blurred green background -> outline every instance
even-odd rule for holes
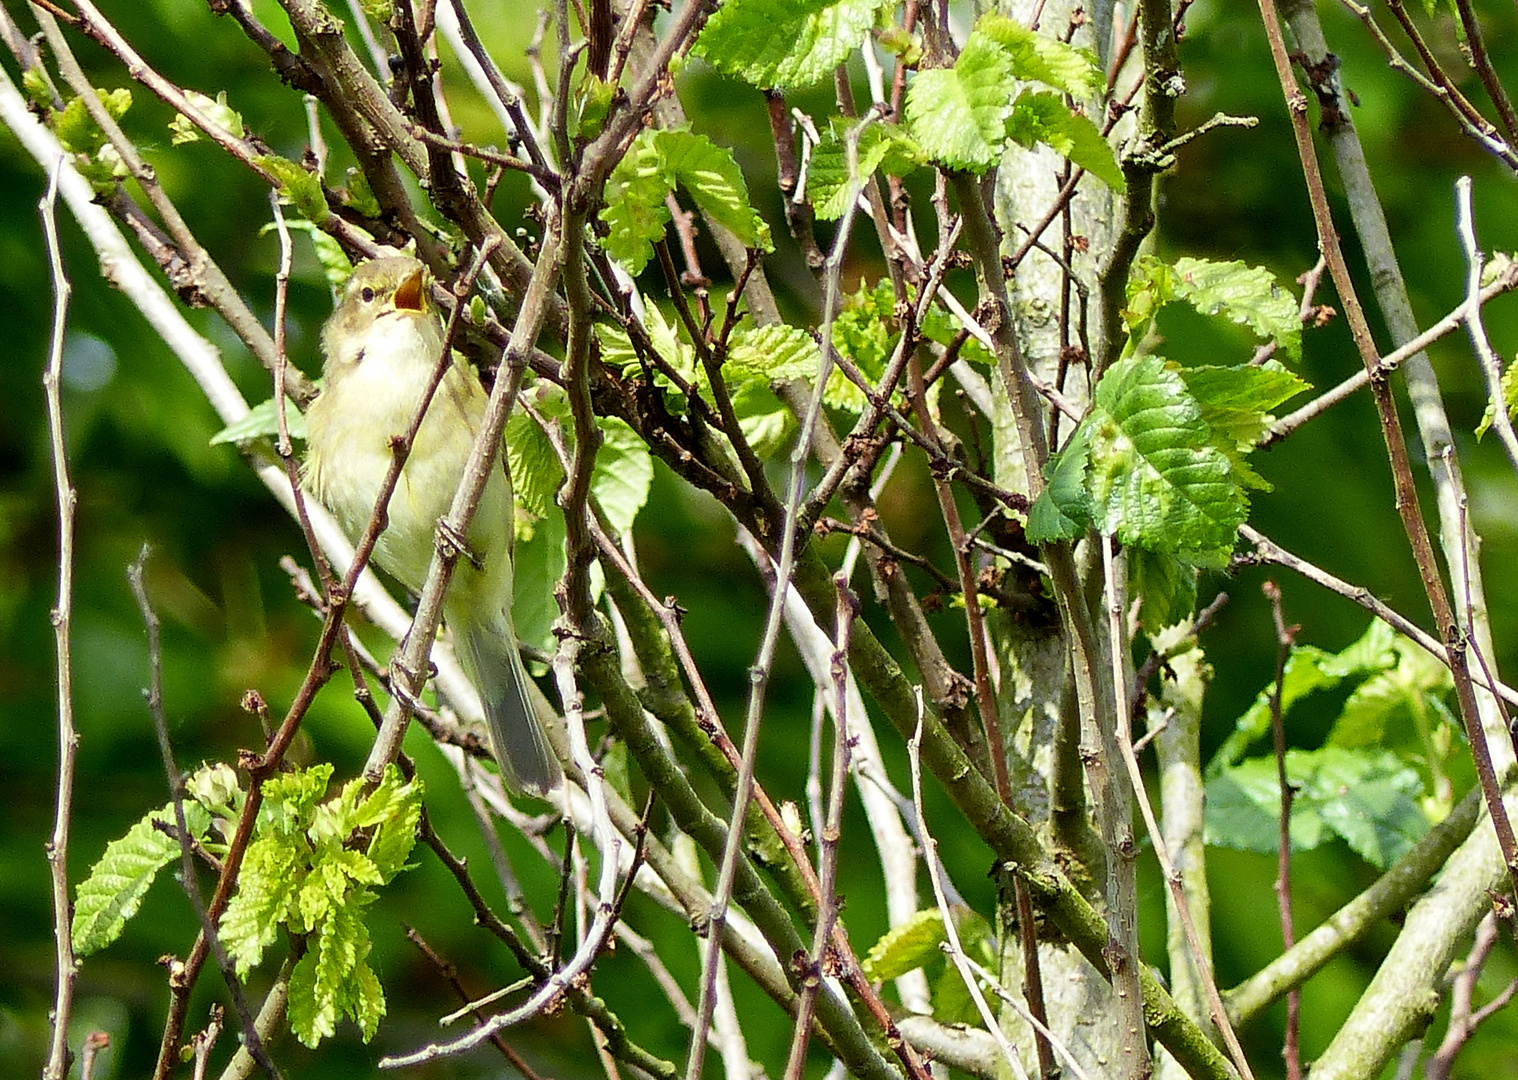
[[[150,544],[149,589],[164,621],[166,698],[179,760],[185,768],[261,744],[257,726],[237,705],[255,687],[279,714],[308,664],[318,624],[294,599],[278,559],[304,553],[300,536],[229,447],[208,445],[220,423],[189,378],[128,303],[100,282],[91,251],[66,213],[60,214],[66,260],[75,285],[63,389],[70,465],[78,493],[73,664],[80,745],[70,873],[77,882],[111,839],[167,796],[141,689],[146,679],[145,633],[126,586],[125,566]],[[41,386],[52,298],[36,209],[44,174],[8,133],[0,134],[0,278],[12,343],[0,371],[0,911],[0,1073],[36,1076],[43,1056],[53,965],[45,840],[51,829],[56,754],[53,637],[48,614],[56,593],[56,519]],[[1221,112],[1259,117],[1255,130],[1224,128],[1189,143],[1164,185],[1157,250],[1264,264],[1289,281],[1316,261],[1316,243],[1283,106],[1255,11],[1205,0],[1190,7],[1181,55],[1189,89],[1180,106],[1183,129]],[[1330,4],[1322,14],[1359,106],[1355,113],[1423,325],[1447,313],[1462,297],[1465,269],[1453,226],[1453,181],[1474,176],[1478,227],[1486,251],[1518,249],[1512,180],[1385,60],[1356,20]],[[1373,407],[1362,394],[1256,461],[1276,491],[1256,497],[1251,521],[1266,534],[1429,624],[1399,524]],[[675,595],[725,718],[737,724],[764,596],[710,501],[685,493],[661,467],[639,536],[641,564],[657,595]],[[517,976],[508,956],[481,941],[462,898],[429,856],[382,900],[374,956],[393,1009],[371,1048],[346,1027],[320,1054],[323,1077],[370,1076],[377,1056],[434,1038],[433,1017],[453,1006],[436,974],[402,938],[397,924],[410,922],[482,992]],[[184,86],[228,97],[274,150],[297,159],[307,139],[302,107],[237,28],[191,0],[118,0],[100,5],[151,63]],[[169,146],[170,111],[139,89],[128,123],[195,232],[262,316],[271,321],[276,239],[261,232],[268,203],[259,182],[208,145]],[[83,967],[76,1027],[108,1029],[114,1042],[98,1076],[142,1076],[158,1043],[165,996],[156,957],[188,948],[185,898],[165,874],[123,941]],[[1471,438],[1487,399],[1464,338],[1455,335],[1432,352],[1456,429],[1487,571],[1501,669],[1511,671],[1518,619],[1508,569],[1518,547],[1515,481],[1494,442]],[[1233,598],[1204,642],[1216,671],[1204,740],[1216,746],[1275,669],[1273,634],[1260,592],[1263,570],[1203,580],[1203,601],[1223,589]],[[1227,987],[1279,952],[1269,858],[1214,851],[1211,864],[1220,981]],[[777,237],[784,237],[762,100],[692,64],[681,86],[696,129],[734,147]],[[1343,1019],[1395,929],[1388,925],[1314,979],[1305,990],[1303,1050],[1309,1060]],[[594,989],[636,1022],[634,1036],[657,1052],[680,1058],[687,1035],[644,1004],[653,989],[641,965],[624,952],[600,963]],[[1323,848],[1296,862],[1298,929],[1306,930],[1373,879],[1372,871],[1342,847]],[[339,677],[312,709],[299,754],[336,760],[340,776],[359,767],[370,732]],[[1276,573],[1301,641],[1337,651],[1364,632],[1363,612],[1298,580]],[[589,1076],[600,1072],[585,1025],[566,1013],[511,1036],[545,1075]],[[443,760],[414,734],[407,745],[429,783],[434,819],[453,849],[487,866],[470,814]],[[861,950],[886,928],[868,843],[844,846],[847,921]],[[291,356],[314,372],[316,334],[331,298],[308,251],[302,247],[289,322]],[[788,654],[771,689],[767,736],[778,746],[805,746],[811,687]],[[891,501],[900,543],[937,546],[931,489],[921,470],[909,468]],[[534,21],[510,4],[476,4],[482,32],[513,78],[530,80],[520,60]],[[775,1007],[734,978],[754,1055],[778,1076],[790,1027]],[[1360,366],[1341,321],[1307,336],[1304,375],[1328,387]],[[1461,1076],[1518,1076],[1518,1024],[1504,1015],[1459,1064]],[[1168,353],[1184,360],[1238,360],[1248,344],[1181,317],[1166,324]],[[971,838],[948,836],[943,853],[959,886],[983,913],[992,910],[988,852]],[[212,314],[190,310],[189,319],[217,344],[249,401],[268,397],[267,377]],[[556,876],[509,835],[505,841],[541,916],[548,914]],[[1261,1076],[1279,1075],[1280,1007],[1245,1034]],[[804,757],[771,753],[764,777],[775,797],[801,799]],[[406,1075],[460,1077],[503,1075],[499,1058],[483,1053]],[[479,141],[501,140],[466,88],[452,86],[456,119]],[[635,898],[629,912],[642,932],[687,941],[685,925]],[[1495,346],[1510,356],[1518,333],[1511,297],[1485,313]],[[126,85],[124,73],[88,42],[73,43],[99,85]],[[1147,951],[1161,957],[1160,883],[1151,875],[1145,888]],[[1293,742],[1316,746],[1335,703],[1294,718]],[[1516,41],[1512,5],[1485,4],[1492,43]],[[509,229],[519,225],[522,191],[507,184],[495,205]],[[1460,71],[1454,31],[1444,19],[1431,30],[1438,49]],[[697,961],[679,951],[675,975],[692,990]],[[887,738],[887,762],[904,785],[904,752]],[[1515,965],[1504,953],[1483,985],[1499,986]],[[782,252],[773,278],[783,286],[800,264]],[[258,0],[256,14],[284,33],[277,5]],[[1518,57],[1510,45],[1496,57],[1506,75],[1518,77]],[[846,835],[864,831],[855,809]]]

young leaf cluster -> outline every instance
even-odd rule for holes
[[[905,108],[909,130],[928,157],[946,167],[980,173],[996,166],[1011,142],[1028,148],[1042,143],[1120,192],[1126,183],[1111,146],[1090,118],[1065,104],[1063,95],[1089,100],[1104,84],[1092,54],[1035,33],[1004,16],[989,14],[977,23],[952,67],[919,71],[908,91]],[[1052,88],[1053,92],[1028,88],[1030,82]]]
[[[608,178],[600,219],[608,230],[602,245],[607,254],[623,263],[631,273],[638,274],[653,256],[653,244],[662,239],[671,218],[666,199],[680,185],[699,206],[750,248],[773,250],[768,226],[750,205],[746,183],[730,151],[687,129],[644,129]]]
[[[54,133],[64,148],[74,154],[76,167],[98,192],[106,192],[129,175],[126,164],[89,112],[83,97],[74,97],[60,110],[48,109],[48,119]],[[112,90],[97,88],[95,93],[110,117],[119,122],[130,109],[133,99],[130,89],[123,87]]]
[[[220,934],[238,972],[244,978],[260,961],[282,927],[304,946],[289,979],[289,1015],[292,1031],[303,1044],[314,1047],[335,1032],[337,1020],[347,1015],[357,1023],[365,1041],[372,1038],[386,1007],[379,979],[367,962],[371,943],[363,912],[377,897],[377,889],[405,867],[420,819],[422,792],[419,779],[403,783],[398,767],[388,765],[381,782],[371,788],[360,780],[349,781],[334,798],[324,800],[333,769],[328,763],[301,772],[282,774],[265,782],[256,832],[246,852],[238,888],[221,920]]]

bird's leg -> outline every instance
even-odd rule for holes
[[[461,557],[465,559],[478,571],[483,571],[483,560],[471,550],[466,540],[453,526],[447,518],[441,518],[437,526],[436,543],[442,555],[455,559]]]

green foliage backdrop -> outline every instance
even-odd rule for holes
[[[164,778],[142,694],[149,666],[142,622],[127,587],[125,568],[148,544],[147,586],[164,621],[164,691],[180,766],[228,760],[263,737],[239,701],[246,690],[287,703],[307,665],[319,624],[294,595],[280,557],[306,557],[299,529],[255,481],[233,447],[210,441],[221,425],[200,392],[133,306],[98,279],[90,246],[62,214],[63,255],[75,286],[64,364],[64,413],[78,505],[74,624],[75,701],[81,737],[70,876],[77,883],[112,840],[164,800]],[[53,939],[44,843],[51,827],[56,746],[51,610],[57,579],[56,520],[41,384],[50,320],[50,280],[35,207],[46,185],[43,172],[9,135],[0,135],[0,289],[9,326],[0,377],[0,949],[0,1073],[34,1076],[41,1067],[52,991]],[[1160,187],[1154,256],[1237,260],[1291,282],[1317,259],[1310,209],[1257,12],[1202,0],[1186,9],[1178,126],[1186,131],[1218,113],[1259,118],[1255,128],[1220,127],[1182,146]],[[1338,6],[1323,11],[1420,318],[1426,326],[1461,302],[1466,271],[1453,225],[1453,180],[1474,176],[1476,219],[1487,251],[1518,250],[1511,173],[1452,129],[1445,114],[1388,65],[1357,20]],[[1364,392],[1249,463],[1275,490],[1251,492],[1247,519],[1264,534],[1430,625],[1398,519],[1374,409]],[[674,596],[721,714],[741,717],[766,599],[724,513],[659,466],[638,529],[640,569],[657,596]],[[275,153],[298,162],[308,137],[298,98],[271,78],[268,61],[230,22],[194,0],[140,0],[100,5],[127,39],[183,86],[226,95]],[[484,953],[451,877],[422,857],[377,903],[371,962],[388,989],[390,1008],[378,1038],[388,1053],[430,1041],[445,993],[435,971],[396,929],[409,922],[479,991],[513,979],[509,957]],[[1337,655],[1366,633],[1363,610],[1272,567],[1201,576],[1201,601],[1225,589],[1232,599],[1203,640],[1216,675],[1204,708],[1203,761],[1219,747],[1275,675],[1275,634],[1260,584],[1278,579],[1300,642]],[[172,111],[139,89],[130,116],[165,188],[262,321],[272,323],[278,241],[268,230],[267,186],[206,142],[171,146]],[[183,953],[192,919],[167,873],[150,889],[124,940],[84,966],[75,1026],[110,1031],[113,1045],[97,1076],[146,1076],[156,1050],[165,995],[156,956]],[[1494,440],[1473,438],[1489,400],[1461,333],[1431,350],[1456,432],[1493,595],[1494,667],[1511,670],[1518,619],[1506,570],[1518,557],[1518,483]],[[711,54],[688,62],[676,78],[695,136],[732,150],[768,231],[787,236],[763,101]],[[1233,986],[1280,952],[1269,854],[1217,848],[1209,852],[1219,984]],[[783,650],[769,692],[766,739],[795,749],[763,757],[759,778],[771,790],[802,798],[812,687],[794,653]],[[1305,987],[1301,1045],[1310,1060],[1335,1032],[1396,932],[1388,923],[1332,962]],[[1376,878],[1360,847],[1331,837],[1295,861],[1297,926],[1311,928]],[[300,764],[331,760],[342,779],[362,769],[372,730],[342,686],[317,699],[293,754]],[[949,567],[929,470],[909,458],[880,508],[897,544]],[[427,786],[432,821],[476,867],[491,862],[451,769],[416,727],[405,744]],[[1166,357],[1190,366],[1246,359],[1255,337],[1176,303],[1158,316]],[[511,1036],[542,1076],[591,1076],[600,1070],[584,1022],[563,1011]],[[310,244],[298,242],[287,324],[290,357],[313,376],[331,294]],[[860,952],[888,927],[867,845],[844,846],[840,876],[850,932]],[[1360,366],[1341,318],[1302,335],[1300,376],[1321,390]],[[507,75],[531,85],[524,59],[536,12],[496,2],[473,6],[491,54],[518,64]],[[747,982],[735,986],[755,1059],[780,1076],[791,1020]],[[942,835],[940,854],[974,910],[995,908],[987,848],[969,831]],[[686,987],[696,984],[700,963],[682,920],[635,896],[628,907]],[[600,960],[593,989],[626,1018],[657,989],[625,948]],[[213,313],[187,310],[251,402],[269,397],[268,376]],[[1518,1024],[1502,1014],[1460,1060],[1459,1076],[1499,1076],[1518,1068]],[[1303,752],[1318,749],[1353,686],[1327,686],[1291,712],[1291,742]],[[811,320],[813,298],[803,256],[785,241],[768,265],[783,308]],[[322,1053],[320,1076],[372,1076],[376,1056],[348,1025]],[[541,235],[525,180],[508,172],[491,207],[507,229]],[[559,877],[510,829],[503,842],[541,914]],[[1145,956],[1163,957],[1163,884],[1146,860],[1139,881]],[[1481,10],[1502,72],[1518,77],[1518,13],[1493,3]],[[1284,1010],[1278,1005],[1245,1033],[1258,1076],[1276,1076]],[[458,84],[453,120],[467,140],[500,142],[484,104]],[[1507,297],[1487,308],[1486,326],[1500,353],[1518,348],[1518,315]],[[679,1060],[689,1033],[669,1019],[636,1031],[644,1046]],[[961,612],[931,616],[953,663],[970,670]],[[74,42],[92,81],[123,86],[121,66],[84,40]],[[848,287],[884,276],[879,252],[861,241],[842,275]],[[416,1071],[417,1076],[497,1076],[499,1059],[477,1057]],[[1459,57],[1450,14],[1442,8],[1430,22],[1441,56]],[[1508,941],[1481,984],[1494,993],[1518,967]],[[905,748],[893,739],[882,754],[898,784],[907,774]],[[925,794],[928,820],[950,820],[949,801],[932,785]],[[625,187],[618,210],[664,212],[660,191],[643,208]],[[1474,782],[1457,754],[1448,768],[1457,795]],[[279,4],[258,0],[251,10],[270,26],[282,25]],[[972,305],[975,282],[959,270],[949,283]],[[777,83],[811,86],[813,73],[780,71]],[[197,1016],[217,994],[206,977],[193,1004]],[[650,250],[610,252],[638,271]],[[790,98],[804,109],[829,97],[813,88]],[[850,805],[845,835],[863,836],[861,811]],[[363,633],[382,660],[391,648],[381,633]],[[852,51],[853,30],[821,72]],[[20,4],[5,3],[18,23],[33,26]],[[684,187],[703,165],[696,145]],[[842,540],[818,541],[833,556]]]

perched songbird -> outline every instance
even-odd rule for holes
[[[405,433],[439,359],[445,334],[442,319],[430,296],[424,266],[412,257],[375,258],[356,268],[323,332],[325,388],[308,410],[304,485],[334,514],[352,538],[366,527],[392,459],[391,440]],[[459,658],[483,698],[493,748],[508,784],[541,794],[559,785],[562,774],[527,691],[528,680],[518,652],[511,614],[512,588],[513,494],[503,453],[489,478],[467,536],[468,553],[457,562],[443,606]],[[448,512],[484,415],[487,397],[473,367],[455,355],[431,403],[388,505],[388,522],[374,549],[373,560],[415,593],[421,589],[433,551],[438,520]]]

